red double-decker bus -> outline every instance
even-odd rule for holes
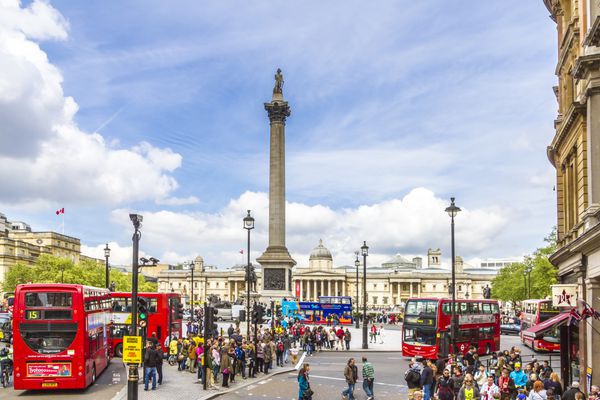
[[[451,327],[452,299],[422,298],[412,298],[406,302],[402,339],[402,350],[404,356],[416,356],[431,359],[447,357],[451,352]],[[475,346],[480,355],[489,354],[500,349],[500,314],[498,302],[493,300],[462,300],[457,300],[455,305],[458,324],[456,343],[457,349],[463,354],[467,352],[470,346]]]
[[[14,388],[27,390],[46,389],[78,389],[85,388],[94,382],[99,374],[108,366],[109,360],[110,297],[107,289],[74,284],[27,284],[16,286],[13,318],[14,374]]]
[[[523,344],[537,351],[560,352],[559,328],[567,319],[569,315],[561,315],[558,308],[552,305],[552,300],[548,299],[537,299],[533,300],[524,300],[522,303],[523,310],[521,314],[521,340]]]
[[[169,334],[169,324],[171,324],[171,335],[181,337],[182,333],[182,319],[177,317],[177,306],[181,301],[179,293],[158,293],[142,292],[137,295],[148,299],[148,315],[146,332],[148,337],[155,333],[164,351],[168,345],[165,341]],[[131,311],[132,307],[131,298],[132,292],[111,292],[110,295],[112,302],[112,321],[110,334],[111,340],[111,354],[116,357],[122,357],[123,347],[123,336],[129,335],[129,331],[131,322]]]

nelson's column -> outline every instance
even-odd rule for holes
[[[263,287],[262,296],[272,299],[292,296],[291,282],[292,278],[292,268],[296,263],[291,257],[285,243],[285,213],[286,209],[285,188],[285,122],[290,113],[290,107],[283,97],[282,87],[284,83],[280,68],[278,69],[275,78],[275,84],[271,102],[264,104],[270,121],[270,165],[269,188],[269,243],[267,249],[257,260],[262,266]]]

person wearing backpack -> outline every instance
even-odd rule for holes
[[[409,363],[409,368],[405,374],[405,379],[407,383],[408,391],[408,399],[413,400],[415,392],[421,390],[420,382],[421,378],[420,369],[418,363],[416,361]]]
[[[276,345],[276,362],[277,366],[279,366],[283,367],[283,360],[284,346],[282,341],[280,340],[279,339]]]

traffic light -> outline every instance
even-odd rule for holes
[[[147,299],[143,297],[138,297],[137,300],[137,304],[138,318],[139,324],[144,326],[147,322],[148,316],[148,299]]]
[[[218,310],[211,306],[208,306],[206,309],[204,328],[204,333],[205,337],[210,337],[218,328],[216,321],[216,315],[218,314]]]
[[[258,324],[259,322],[259,306],[255,305],[255,306],[252,311],[252,323],[254,324]]]
[[[246,320],[246,311],[244,310],[240,310],[239,313],[239,321],[241,322],[245,322]]]
[[[279,305],[277,305],[276,308],[276,316],[277,318],[281,318],[282,316],[282,307]]]
[[[182,302],[180,301],[178,301],[176,306],[175,319],[183,319],[184,317],[184,306]]]

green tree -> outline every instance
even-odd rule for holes
[[[12,292],[18,284],[30,282],[35,283],[66,283],[81,284],[98,287],[103,287],[105,284],[105,267],[89,260],[81,261],[77,264],[68,259],[47,255],[41,255],[36,261],[34,265],[17,264],[11,267],[5,275],[2,287],[3,291],[8,292]],[[117,291],[131,291],[131,274],[123,272],[115,268],[111,268],[110,275],[110,281],[115,282]],[[138,287],[139,291],[150,292],[154,292],[158,289],[155,283],[147,282],[144,277],[140,274]]]
[[[514,263],[501,269],[492,282],[492,297],[504,301],[518,302],[530,298],[545,298],[551,294],[551,285],[557,284],[557,269],[550,262],[548,257],[556,251],[556,229],[553,229],[550,235],[544,239],[547,245],[537,249],[530,255],[526,256],[523,262],[518,263]],[[530,274],[526,274],[527,269],[531,271]],[[529,285],[531,285],[531,292],[529,295]]]

